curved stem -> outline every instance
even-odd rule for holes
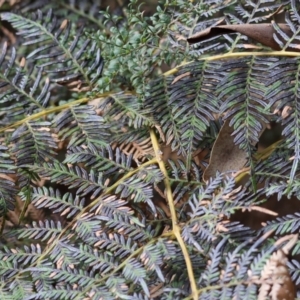
[[[52,113],[59,112],[72,106],[79,104],[85,103],[94,99],[87,97],[69,102],[62,105],[45,109],[37,113],[28,116],[23,119],[5,127],[4,128],[0,128],[0,133],[5,132],[6,130],[14,128],[19,126],[26,122],[37,119]],[[111,96],[114,93],[110,92],[105,93],[94,96],[97,98],[102,98]],[[129,94],[133,94],[131,93],[125,93],[126,95]]]
[[[166,197],[168,202],[171,215],[172,223],[172,230],[181,248],[185,261],[186,265],[192,293],[191,295],[194,300],[198,300],[198,292],[194,274],[192,265],[190,257],[184,241],[181,235],[181,229],[179,225],[178,225],[176,212],[171,188],[170,179],[169,181],[167,170],[163,161],[161,157],[161,153],[156,135],[155,136],[154,130],[150,130],[150,135],[152,143],[155,153],[157,161],[159,165],[160,169],[164,176],[164,181],[166,192]]]

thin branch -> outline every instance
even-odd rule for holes
[[[273,56],[294,57],[298,57],[300,56],[300,52],[286,51],[281,50],[283,51],[279,51],[259,52],[240,52],[230,53],[230,52],[218,55],[213,56],[199,57],[198,60],[202,60],[211,61],[229,58],[233,58],[249,56],[268,56],[273,57]],[[189,64],[195,62],[193,61],[187,61],[177,66],[170,70],[169,70],[162,75],[166,76],[164,77],[176,74],[179,70],[181,66],[182,67]]]
[[[63,110],[79,104],[85,103],[94,99],[109,97],[115,93],[109,92],[101,94],[95,95],[93,99],[88,97],[79,99],[71,102],[66,103],[62,105],[55,107],[50,107],[52,108],[45,109],[37,113],[24,118],[23,119],[3,128],[0,128],[0,133],[5,132],[6,130],[14,128],[19,126],[26,122],[33,120],[38,119],[52,113],[59,112]],[[125,93],[125,95],[129,94],[133,94],[131,93]]]
[[[184,241],[181,236],[181,229],[177,222],[177,218],[170,182],[168,175],[167,170],[163,161],[161,157],[161,152],[157,138],[153,130],[150,130],[150,134],[152,143],[155,153],[157,161],[159,165],[160,169],[164,176],[164,180],[166,195],[170,210],[172,222],[172,230],[182,250],[186,265],[192,292],[192,297],[194,300],[198,300],[198,292],[192,265],[191,260]]]

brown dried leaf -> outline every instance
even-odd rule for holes
[[[181,79],[185,77],[190,75],[192,73],[188,72],[185,72],[187,73],[182,73],[184,74],[179,75],[176,77],[174,79],[171,84],[172,85]]]
[[[60,29],[65,29],[68,23],[68,20],[66,19],[65,18],[61,24]]]
[[[251,206],[246,209],[246,208],[241,210],[244,212],[245,210],[252,211],[257,211],[270,215],[274,216],[278,216],[278,213],[268,209],[260,206],[254,206],[256,205],[252,206]]]
[[[6,37],[7,37],[11,44],[15,44],[17,40],[15,34],[3,26],[2,25],[1,30]]]
[[[151,300],[153,297],[153,299],[159,297],[163,292],[163,285],[165,284],[161,283],[156,284],[158,285],[153,285],[150,289]]]
[[[261,273],[261,276],[259,282],[261,285],[258,297],[258,300],[270,299],[273,300],[294,300],[296,296],[296,290],[295,285],[291,278],[287,265],[288,260],[287,257],[288,253],[297,241],[298,239],[298,235],[290,235],[278,240],[276,244],[280,244],[286,240],[290,240],[284,247],[273,254],[267,262],[264,268]]]
[[[20,67],[23,68],[25,66],[26,62],[26,58],[24,57],[22,57],[20,63]]]
[[[254,49],[258,50],[262,48],[263,47],[257,46],[259,45],[247,44],[243,44],[244,49]]]
[[[45,209],[39,209],[35,207],[32,203],[30,203],[27,208],[25,215],[25,217],[30,218],[32,220],[37,221],[44,220],[46,214]],[[44,200],[45,199],[41,199],[43,200],[39,202],[43,202]]]
[[[233,128],[229,126],[230,120],[227,120],[223,125],[215,142],[212,151],[208,167],[206,169],[203,175],[203,179],[206,181],[211,177],[215,177],[217,171],[231,175],[237,172],[243,168],[247,160],[247,155],[245,151],[241,150],[238,146],[234,144],[233,139],[234,139],[231,135],[233,131]]]
[[[287,118],[291,113],[293,111],[292,107],[288,106],[285,106],[282,111],[281,115],[283,119]]]
[[[154,156],[154,153],[150,138],[147,139],[138,143],[136,142],[131,142],[129,143],[125,142],[121,144],[117,144],[117,143],[112,144],[112,148],[115,149],[118,147],[123,152],[127,155],[128,155],[132,154],[134,160],[139,160],[143,161],[145,160],[147,155],[151,155]]]
[[[207,40],[213,37],[225,34],[236,33],[240,33],[258,42],[275,50],[281,50],[280,46],[275,40],[273,36],[276,33],[271,23],[262,23],[260,24],[243,24],[225,25],[213,26],[191,36],[186,40],[191,44],[192,44]],[[289,36],[293,35],[287,24],[279,23],[281,24],[276,24]],[[288,47],[287,50],[291,50]],[[293,51],[297,51],[295,48]]]
[[[174,34],[174,35],[177,40],[177,41],[186,40],[186,39],[187,38],[182,35],[178,34]]]
[[[274,253],[266,264],[261,274],[262,286],[261,284],[258,300],[272,299],[273,300],[294,300],[296,295],[296,291],[295,286],[290,276],[288,269],[286,265],[287,261],[286,255],[284,254],[282,250],[279,250],[275,253]]]

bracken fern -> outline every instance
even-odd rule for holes
[[[0,99],[0,211],[1,221],[0,260],[0,299],[36,299],[262,299],[263,295],[273,299],[275,284],[275,263],[282,264],[287,278],[281,289],[290,293],[285,299],[295,299],[300,278],[297,256],[300,252],[299,231],[299,212],[276,217],[276,213],[260,205],[273,195],[283,202],[285,197],[299,199],[300,150],[299,63],[300,17],[298,0],[282,1],[236,0],[160,1],[155,9],[148,2],[145,13],[137,0],[118,1],[106,9],[102,1],[13,1],[1,10]],[[227,172],[216,172],[207,180],[204,175],[220,136],[224,122],[232,128],[233,151],[242,151],[246,163]],[[186,42],[189,37],[212,26],[225,25],[249,25],[269,23],[274,32],[273,38],[280,51],[265,46],[264,42],[236,32],[220,32],[194,44]],[[253,228],[234,219],[236,212],[256,210],[273,215],[263,226]],[[260,149],[261,134],[275,122],[282,125],[281,139],[265,149]],[[289,253],[296,258],[284,264]],[[285,23],[290,34],[284,31],[279,23]],[[267,278],[274,278],[266,288]]]

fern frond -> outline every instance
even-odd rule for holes
[[[140,256],[140,259],[145,266],[146,266],[148,271],[155,271],[159,279],[160,279],[163,283],[165,280],[161,267],[163,263],[163,255],[162,250],[159,243],[158,244],[152,245],[148,245],[143,248],[143,252]]]
[[[152,238],[153,238],[153,233],[149,228],[143,229],[144,225],[139,222],[136,218],[119,215],[115,214],[111,219],[107,221],[106,226],[113,229],[118,232],[128,236],[134,240],[138,239],[143,242]],[[129,220],[133,223],[134,224],[129,224]]]
[[[87,214],[89,213],[82,215],[76,222],[72,228],[75,232],[78,237],[82,240],[89,245],[93,245],[98,241],[97,236],[101,230],[102,226],[101,228],[102,220],[100,219],[95,217],[94,214]]]
[[[109,124],[105,123],[102,117],[97,115],[93,107],[94,106],[84,105],[82,106],[72,106],[67,110],[63,111],[54,118],[53,123],[55,129],[58,133],[58,136],[64,140],[69,140],[68,148],[71,147],[79,146],[84,144],[90,147],[96,146],[101,148],[106,146],[110,135],[108,131]]]
[[[269,232],[267,231],[272,230],[278,235],[282,235],[287,233],[291,233],[298,232],[298,230],[300,226],[300,213],[296,212],[296,213],[277,218],[274,220],[266,222],[266,223],[263,229],[264,232]]]
[[[89,174],[85,169],[78,166],[73,167],[71,166],[68,167],[61,163],[54,160],[50,163],[45,163],[41,165],[36,165],[30,166],[30,169],[38,173],[42,178],[49,178],[53,182],[66,185],[70,188],[78,188],[77,195],[84,196],[89,193],[94,192],[92,197],[96,197],[102,191],[106,188],[106,187],[102,173],[96,174],[92,169]]]
[[[201,178],[203,174],[202,170],[194,163],[192,161],[191,167],[191,171],[188,171],[186,166],[182,161],[178,159],[176,164],[173,160],[168,160],[169,165],[171,174],[169,180],[173,188],[174,185],[173,194],[174,203],[177,203],[189,196],[193,193],[198,187],[203,185]]]
[[[120,173],[129,172],[132,168],[132,155],[125,155],[118,147],[114,150],[109,146],[98,149],[91,144],[88,148],[83,146],[73,147],[70,148],[64,161],[65,164],[73,164],[84,163],[86,167],[90,167],[98,172],[102,172],[106,175],[114,175],[116,171],[120,174]]]
[[[9,249],[6,247],[3,248],[3,252],[0,254],[1,262],[0,261],[1,268],[0,275],[7,280],[9,280],[16,274],[17,274],[19,269],[27,267],[32,263],[37,261],[40,257],[42,248],[38,244],[34,245],[33,244],[29,247],[25,246],[24,249]]]
[[[11,137],[10,141],[14,144],[12,151],[16,157],[18,166],[21,167],[25,165],[29,165],[33,164],[37,162],[46,161],[51,157],[52,157],[57,153],[53,150],[57,148],[56,142],[50,132],[49,128],[50,122],[27,122],[21,126],[14,131]]]
[[[129,237],[128,239],[125,239],[123,235],[117,233],[111,234],[102,233],[99,237],[95,237],[94,242],[94,246],[97,248],[102,249],[106,249],[106,250],[109,255],[117,254],[115,256],[120,258],[121,259],[133,253],[136,249],[136,245],[133,240]]]
[[[47,72],[52,82],[61,83],[74,83],[74,81],[80,85],[86,85],[90,86],[97,81],[101,74],[103,66],[103,61],[101,57],[100,52],[95,43],[91,43],[89,39],[81,40],[83,28],[72,37],[71,23],[65,20],[61,24],[53,14],[51,10],[45,15],[40,11],[33,15],[31,19],[24,17],[20,15],[8,12],[0,14],[2,19],[10,22],[14,28],[18,29],[18,33],[24,37],[25,41],[22,45],[35,46],[34,50],[30,51],[26,58],[39,62],[37,68],[43,68],[44,72]],[[56,61],[50,61],[51,57],[56,57]]]
[[[2,45],[0,61],[0,122],[3,128],[0,134],[0,215],[3,221],[0,230],[0,299],[110,300],[115,299],[194,299],[256,299],[262,282],[260,276],[274,252],[283,250],[281,236],[299,230],[299,212],[266,221],[260,230],[250,228],[245,224],[250,220],[235,221],[237,211],[255,210],[277,215],[269,209],[258,206],[272,194],[299,197],[299,151],[298,84],[299,4],[296,0],[236,1],[213,0],[160,2],[156,10],[143,12],[135,6],[138,0],[125,1],[110,15],[109,10],[98,13],[99,1],[58,0],[54,3],[48,0],[25,1],[17,5],[23,12],[2,12],[3,26],[0,30],[12,41],[2,30],[11,25],[18,35],[15,49],[8,50],[8,43]],[[203,175],[209,159],[214,164],[213,154],[217,135],[222,136],[221,126],[225,120],[231,127],[236,147],[248,157],[250,166],[235,174],[216,173],[206,180]],[[243,34],[214,31],[222,22],[258,28],[273,19],[269,27],[275,34],[271,37],[282,51],[272,51]],[[274,134],[274,122],[281,122],[283,139],[264,149],[261,133],[267,126],[266,134]],[[199,31],[208,32],[211,25],[213,33],[201,42],[189,46],[185,38]],[[29,213],[26,218],[30,225],[23,223],[28,204],[42,211],[34,223]],[[295,282],[299,281],[298,264],[293,261],[289,267]],[[292,255],[300,254],[300,242],[295,234]],[[277,23],[283,10],[287,11],[286,24]],[[16,199],[18,204],[15,211],[7,213]],[[26,14],[35,8],[42,8],[30,17]],[[107,61],[102,78],[103,58]],[[21,212],[21,201],[26,201]],[[235,165],[235,156],[229,159]]]
[[[27,72],[26,73],[24,68],[25,64],[25,60],[21,60],[21,62],[17,65],[17,56],[16,51],[13,47],[10,53],[7,46],[5,42],[1,50],[2,50],[0,58],[0,69],[2,70],[0,74],[0,103],[5,105],[1,105],[1,121],[3,125],[7,125],[23,117],[23,115],[29,114],[38,109],[42,109],[43,107],[47,106],[50,98],[50,83],[48,79],[42,82],[42,77],[43,67],[38,72],[36,78],[32,78],[32,69]],[[40,91],[40,84],[44,85]]]
[[[118,297],[123,298],[127,296],[129,291],[129,288],[127,282],[126,284],[126,279],[119,276],[113,276],[109,277],[106,283],[109,289],[114,291],[113,293],[115,297]]]
[[[299,70],[299,59],[295,58],[287,58],[283,59],[278,59],[269,67],[274,77],[267,82],[268,87],[267,98],[271,100],[270,105],[275,104],[275,109],[281,116],[278,118],[284,127],[282,134],[285,138],[286,147],[293,150],[293,165],[289,179],[293,180],[298,169],[300,153],[300,134],[298,130],[299,119],[298,100],[298,90],[297,85],[294,85],[294,80],[297,81]],[[283,83],[280,91],[275,88],[279,83]],[[287,113],[283,114],[283,109],[286,109]],[[284,69],[281,68],[284,64]]]
[[[245,209],[251,209],[251,207],[263,194],[263,190],[259,190],[256,194],[251,194],[240,188],[242,187],[235,188],[235,181],[233,178],[223,179],[221,173],[215,178],[210,180],[206,187],[202,186],[195,189],[188,202],[190,209],[188,213],[189,219],[182,230],[182,235],[185,241],[200,251],[203,251],[201,244],[203,240],[210,242],[214,240],[225,232],[231,237],[231,240],[238,244],[242,243],[253,235],[253,231],[239,223],[231,222],[223,217],[225,216],[229,218],[236,210]],[[213,207],[218,209],[218,213],[212,213],[208,214],[207,212],[212,210]]]
[[[83,209],[84,205],[84,200],[77,197],[74,200],[71,193],[67,193],[62,196],[59,191],[52,188],[47,189],[45,186],[41,188],[34,188],[32,195],[32,204],[37,208],[41,208],[46,207],[50,209],[53,209],[53,213],[60,213],[61,216],[66,214],[66,218],[72,217],[78,213]]]
[[[26,229],[21,229],[16,231],[17,234],[19,239],[26,238],[31,239],[40,240],[43,242],[47,241],[49,245],[55,238],[59,236],[62,226],[60,222],[55,223],[54,221],[50,220],[51,221],[47,220],[45,222],[41,221],[37,222],[33,222],[32,225],[28,225],[27,224]]]
[[[191,154],[196,148],[203,138],[203,134],[210,125],[210,120],[214,120],[213,113],[218,111],[218,101],[215,95],[214,90],[221,79],[218,75],[211,76],[213,70],[217,69],[219,64],[214,62],[210,63],[199,61],[180,68],[176,74],[165,78],[157,80],[151,83],[148,89],[150,96],[145,99],[145,104],[146,108],[151,106],[155,113],[155,118],[164,133],[166,142],[171,145],[173,151],[177,150],[179,154],[186,156],[191,160]]]
[[[163,179],[163,175],[156,165],[151,165],[151,166],[143,168],[137,173],[137,177],[139,178],[143,178],[144,181],[148,183],[160,183]]]
[[[210,250],[210,256],[212,259],[207,261],[207,266],[205,272],[200,274],[201,282],[199,291],[201,294],[199,299],[213,299],[217,297],[221,299],[231,299],[234,297],[248,297],[245,299],[257,299],[257,294],[259,281],[256,280],[267,261],[276,249],[271,243],[262,244],[266,237],[267,236],[255,237],[255,241],[248,240],[242,243],[232,252],[227,252],[226,243],[224,243],[224,239],[213,245]],[[220,261],[216,265],[212,264],[216,261]],[[244,246],[248,246],[249,247],[246,251]],[[209,285],[211,281],[215,283]],[[227,283],[223,283],[225,279]]]
[[[119,137],[117,137],[117,142],[113,144],[113,148],[117,147],[121,149],[126,155],[132,155],[133,159],[138,162],[143,161],[145,161],[147,157],[153,157],[154,155],[153,146],[152,148],[151,140],[148,136],[148,130],[141,130],[139,129],[137,133],[131,130],[129,136],[129,133],[122,134],[121,133]]]
[[[224,78],[220,83],[218,92],[218,96],[222,103],[221,111],[227,112],[226,119],[230,118],[229,126],[233,126],[234,130],[234,142],[247,152],[250,158],[253,151],[253,146],[257,143],[264,124],[269,123],[265,111],[266,104],[263,100],[265,88],[264,84],[269,78],[269,73],[262,71],[268,67],[268,61],[263,58],[249,57],[249,58],[239,61],[232,60],[223,64],[219,71],[223,74]],[[234,70],[240,70],[237,72],[231,72]]]
[[[243,23],[260,23],[269,19],[276,10],[280,7],[288,4],[290,2],[288,1],[277,1],[279,0],[271,1],[257,1],[257,3],[254,2],[250,0],[248,0],[244,2],[246,3],[239,3],[236,7],[235,9],[240,18],[242,24]]]
[[[257,175],[257,182],[260,183],[265,182],[266,186],[270,183],[277,183],[281,181],[284,176],[287,180],[291,171],[292,163],[288,160],[292,152],[284,147],[283,149],[279,149],[274,151],[267,159],[262,159],[256,164],[255,171]],[[282,195],[280,192],[278,195],[278,199],[280,199]],[[282,175],[277,176],[278,172]]]
[[[201,183],[201,177],[203,172],[202,171],[196,164],[192,162],[192,172],[188,171],[186,167],[186,166],[182,160],[178,159],[177,158],[176,163],[172,160],[168,160],[168,163],[170,167],[172,175],[172,178],[170,175],[170,180],[176,182],[178,182],[183,181],[188,179],[188,173],[196,185],[197,181],[200,185]]]
[[[26,276],[22,275],[18,278],[18,279],[13,282],[6,282],[6,286],[3,287],[2,290],[6,295],[8,300],[11,299],[21,300],[28,295],[32,294],[33,291],[32,284],[26,280]],[[9,289],[11,288],[12,290]]]
[[[177,37],[179,35],[185,38],[212,26],[222,21],[224,15],[226,15],[234,9],[236,1],[232,1],[224,6],[224,2],[217,0],[210,0],[203,3],[192,2],[188,3],[179,3],[180,11],[183,9],[190,13],[187,14],[193,16],[187,18],[185,14],[176,13],[177,7],[173,8],[175,12],[176,16],[175,28],[173,28],[169,35],[170,41],[174,48],[192,57],[197,57],[201,55],[209,54],[213,55],[214,53],[219,52],[228,48],[227,43],[219,39],[213,38],[198,45],[193,45],[189,47],[189,51],[185,51],[186,44],[182,43],[181,39]]]
[[[4,179],[1,175],[0,188],[0,216],[6,215],[5,214],[9,211],[7,210],[12,210],[14,209],[15,199],[18,192],[18,190],[14,183],[13,179],[11,179],[7,176],[3,175],[5,176]],[[3,174],[14,174],[15,172],[14,168],[15,169],[13,160],[10,159],[10,155],[7,153],[8,149],[8,148],[0,144],[0,173]]]
[[[146,277],[146,273],[141,263],[134,259],[129,259],[131,260],[128,260],[126,265],[124,269],[123,270],[123,274],[126,279],[135,282],[133,283],[139,282],[143,290],[147,296],[150,296],[149,290],[145,281]]]
[[[65,267],[63,263],[61,269],[50,269],[51,273],[51,277],[56,281],[58,285],[64,284],[68,285],[69,284],[71,285],[76,282],[76,283],[79,287],[83,287],[89,282],[92,280],[94,282],[96,281],[98,276],[92,273],[90,277],[88,273],[89,272],[79,271],[78,271],[71,267]]]
[[[127,127],[127,126],[135,128],[141,128],[141,127],[153,125],[153,118],[149,115],[150,111],[142,106],[141,101],[139,98],[133,95],[120,93],[109,97],[99,105],[99,109],[103,110],[104,116],[111,124],[111,126],[115,126],[117,128]]]
[[[118,194],[120,193],[120,197],[122,198],[126,198],[131,199],[135,202],[146,202],[155,211],[154,205],[151,200],[153,196],[153,191],[152,186],[147,183],[142,179],[135,175],[130,178],[131,179],[126,180],[118,186],[115,192]]]
[[[291,187],[290,183],[288,181],[288,176],[285,177],[286,181],[280,180],[277,182],[270,183],[266,190],[267,195],[270,195],[277,194],[277,199],[279,200],[281,199],[283,195],[285,195],[289,198],[291,198],[292,195],[296,196],[298,198],[300,197],[299,192],[299,184],[300,184],[299,180],[295,180],[295,186]]]
[[[274,21],[273,23],[273,27],[275,31],[274,38],[278,44],[281,48],[282,49],[287,49],[292,50],[297,49],[297,43],[299,43],[299,33],[300,33],[297,25],[299,24],[299,20],[297,20],[298,24],[291,21],[290,14],[287,13],[285,16],[285,20],[289,27],[291,34],[289,35],[282,30]],[[295,9],[295,6],[292,6],[292,10]],[[295,15],[298,13],[296,12],[297,13],[293,15]],[[295,1],[290,1],[293,2]]]
[[[6,152],[8,149],[9,148],[5,146],[0,144],[0,173],[7,174],[12,174],[16,173],[14,171],[15,167],[12,159],[10,159],[10,155],[7,153]]]
[[[250,241],[245,241],[247,242],[242,243],[237,247],[236,247],[232,253],[228,253],[226,259],[224,270],[221,277],[221,282],[224,283],[230,282],[234,277],[234,273],[238,265],[238,261],[241,255],[241,251],[243,247],[245,247],[248,243]],[[225,290],[225,291],[231,293],[233,292],[232,290],[228,291]]]
[[[294,259],[290,261],[287,264],[289,268],[293,282],[295,282],[295,285],[298,285],[300,281],[300,263],[296,260]]]

